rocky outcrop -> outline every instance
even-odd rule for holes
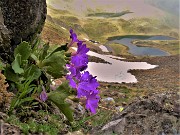
[[[0,5],[1,9],[0,14],[0,22],[3,23],[4,21],[5,28],[1,23],[0,28],[0,51],[1,56],[0,57],[6,61],[6,57],[10,57],[9,56],[17,45],[22,41],[32,41],[42,30],[43,26],[45,22],[47,12],[46,5],[46,0],[0,0]],[[9,43],[10,41],[10,46],[8,45]]]
[[[139,99],[133,102],[125,108],[125,110],[121,113],[115,116],[112,121],[101,127],[92,131],[92,134],[103,135],[117,134],[118,135],[179,135],[180,133],[180,93],[174,92],[175,93],[171,92],[172,93],[154,94],[153,95],[143,98],[144,99]]]
[[[11,40],[10,33],[6,27],[0,22],[0,58],[4,61],[9,60],[9,55],[11,51],[10,38]]]
[[[4,20],[4,24],[6,25],[8,29],[11,33],[12,37],[12,42],[17,45],[18,44],[23,40],[28,41],[32,39],[34,35],[41,32],[46,18],[46,0],[1,0],[0,3],[3,16]]]

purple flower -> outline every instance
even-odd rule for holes
[[[71,62],[75,67],[80,69],[81,71],[83,69],[84,71],[87,67],[88,61],[88,57],[86,53],[89,51],[89,48],[86,48],[86,44],[79,44],[78,47],[76,54],[74,54],[71,58]]]
[[[86,103],[86,109],[90,110],[92,113],[93,114],[97,113],[96,112],[97,107],[98,109],[98,104],[100,97],[95,93],[90,94],[87,98]]]
[[[70,75],[68,76],[72,77],[76,76],[77,70],[72,64],[67,64],[66,67],[70,72]]]
[[[89,50],[90,49],[86,47],[86,44],[82,44],[83,42],[84,41],[80,41],[76,44],[78,45],[77,54],[82,55],[82,54],[86,54]]]
[[[84,98],[85,96],[86,100],[86,109],[90,110],[93,114],[96,113],[96,108],[97,110],[99,100],[100,98],[98,94],[99,94],[99,91],[97,89],[93,89],[93,87],[91,87],[91,85],[86,82],[82,82],[84,83],[79,83],[77,90],[77,94],[78,98]]]
[[[82,71],[86,69],[88,64],[88,58],[87,53],[89,50],[90,49],[85,46],[87,45],[82,43],[85,41],[81,41],[77,39],[77,35],[74,33],[72,29],[70,31],[70,37],[72,40],[69,46],[70,46],[75,42],[77,42],[77,47],[78,45],[77,52],[71,56],[71,60],[69,65],[68,63],[66,66],[70,73],[66,76],[66,79],[69,80],[69,85],[77,90],[77,97],[82,99],[83,97],[86,101],[86,109],[90,110],[93,114],[96,113],[96,108],[97,110],[99,100],[100,98],[98,94],[99,94],[99,90],[97,90],[97,88],[99,85],[99,84],[96,79],[96,77],[94,77],[87,71],[82,74]]]
[[[46,101],[48,97],[44,87],[43,85],[42,88],[43,89],[40,95],[40,99],[44,102]]]
[[[67,74],[66,79],[69,80],[69,84],[72,88],[76,88],[76,83],[74,79],[72,78],[74,77],[72,77],[68,75]]]
[[[92,87],[94,86],[87,82],[82,82],[78,84],[77,89],[77,94],[78,98],[85,97],[83,96],[87,97],[90,93],[94,93],[98,94],[100,92],[94,87]]]
[[[66,79],[69,80],[69,83],[72,88],[76,88],[76,84],[75,80],[78,80],[81,76],[80,71],[77,69],[71,64],[67,64],[66,67],[70,72],[70,74],[66,76]]]
[[[71,58],[71,63],[78,69],[82,71],[82,69],[86,69],[87,68],[88,60],[88,56],[85,54],[81,55],[76,55],[72,57]]]
[[[93,77],[88,71],[84,72],[84,75],[83,73],[80,79],[80,82],[85,82],[89,84],[91,88],[92,86],[92,89],[96,89],[99,85],[99,82],[98,84],[96,77]]]
[[[99,91],[98,92],[97,88],[99,85],[99,84],[95,78],[96,77],[91,76],[87,70],[82,76],[81,75],[80,81],[77,87],[77,94],[78,98],[85,97],[86,97],[86,109],[90,110],[92,113],[96,113],[96,108],[97,110],[99,99],[99,95],[98,97]]]
[[[69,47],[74,43],[79,41],[77,37],[76,32],[75,34],[71,28],[70,30],[70,38],[72,39],[70,45],[69,43]]]

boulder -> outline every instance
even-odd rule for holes
[[[1,29],[1,39],[4,35],[6,36],[5,41],[0,40],[1,42],[0,50],[3,55],[6,53],[12,54],[12,52],[17,45],[22,41],[31,41],[41,32],[45,22],[47,12],[46,5],[46,0],[0,0],[0,5],[1,9],[0,14],[0,22],[4,21],[5,28],[3,28],[3,29],[3,33]],[[11,46],[8,50],[7,44],[3,42],[7,42],[7,38],[10,38],[10,45]],[[7,33],[11,35],[7,36]],[[6,32],[5,34],[4,32],[5,30]],[[4,59],[4,55],[2,58]],[[2,15],[1,13],[2,10]]]
[[[10,38],[11,40],[10,33],[6,27],[7,26],[4,26],[0,21],[0,58],[4,61],[9,60],[9,55],[11,51]]]

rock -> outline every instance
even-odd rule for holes
[[[74,132],[70,132],[65,135],[83,135],[85,134],[81,131],[76,131]]]
[[[10,38],[11,40],[10,34],[7,28],[6,29],[6,25],[5,27],[0,21],[0,58],[2,58],[2,60],[6,60],[9,59],[10,49],[11,51]]]
[[[8,115],[2,112],[0,112],[0,119],[7,119],[8,117]]]
[[[22,41],[31,41],[41,32],[45,22],[47,10],[46,7],[46,0],[1,0],[0,2],[0,6],[2,11],[4,23],[8,30],[11,34],[11,47],[12,47],[11,51]],[[4,51],[4,49],[0,51]],[[7,52],[2,52],[5,53]]]
[[[4,23],[3,14],[2,16],[1,6],[0,8],[0,23]]]
[[[105,103],[110,103],[114,104],[115,102],[113,98],[109,97],[105,98],[100,100]]]
[[[166,105],[170,103],[172,107],[177,105],[176,101],[180,98],[176,92],[170,92],[172,93],[165,92],[167,93],[159,94],[154,94],[147,96],[149,97],[139,99],[133,102],[126,107],[125,108],[121,113],[115,115],[113,119],[109,123],[104,125],[103,127],[99,127],[95,129],[91,132],[93,135],[106,135],[113,134],[130,135],[134,134],[143,135],[176,135],[180,134],[180,113],[168,107],[167,109]]]
[[[100,130],[105,131],[104,135],[110,135],[115,133],[113,132],[117,133],[122,134],[124,130],[126,123],[126,119],[122,118],[124,119],[119,119],[111,122],[107,124],[104,126],[102,126],[104,127]],[[112,130],[109,130],[110,129]]]
[[[3,120],[0,120],[0,135],[20,135],[20,133],[21,133],[19,128],[17,127],[4,122]]]

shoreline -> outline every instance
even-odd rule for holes
[[[130,70],[129,72],[136,77],[138,82],[136,83],[116,83],[100,82],[103,84],[120,85],[120,86],[123,85],[133,88],[147,90],[147,92],[157,92],[162,90],[165,91],[169,91],[173,90],[178,91],[179,83],[179,70],[180,72],[179,65],[179,61],[180,55],[173,55],[171,56],[152,57],[137,58],[137,59],[134,58],[126,59],[123,61],[136,62],[148,62],[149,64],[158,65],[156,68],[147,70]]]

